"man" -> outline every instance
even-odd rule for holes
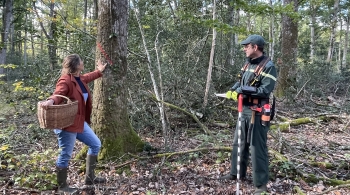
[[[239,81],[231,89],[231,91],[227,92],[226,97],[237,101],[238,94],[243,94],[243,109],[241,123],[240,168],[240,178],[245,178],[249,157],[249,147],[251,151],[253,182],[255,188],[254,195],[257,195],[267,191],[267,185],[269,177],[267,139],[267,133],[269,129],[269,122],[261,119],[265,104],[269,108],[269,97],[275,86],[277,74],[274,64],[264,54],[264,50],[265,42],[262,36],[258,35],[252,35],[240,43],[244,46],[243,51],[246,53],[247,61],[239,77]],[[236,179],[237,171],[238,129],[237,125],[235,131],[231,163],[231,171],[226,175],[219,178],[220,179],[232,180]],[[251,121],[253,114],[255,114],[255,120]],[[250,133],[249,131],[249,126],[253,127]]]

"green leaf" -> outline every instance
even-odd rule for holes
[[[8,150],[9,146],[10,145],[2,145],[0,148],[1,151],[5,151]]]
[[[220,150],[217,154],[218,157],[222,157],[223,156],[221,151]]]

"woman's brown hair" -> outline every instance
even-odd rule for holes
[[[62,75],[67,74],[73,74],[77,72],[77,68],[80,64],[81,60],[80,56],[77,54],[72,54],[67,56],[66,56],[63,61],[62,66],[62,71],[61,73]]]

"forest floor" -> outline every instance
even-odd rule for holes
[[[78,171],[82,163],[78,161],[72,161],[70,166],[69,179],[70,184],[79,188],[79,194],[140,194],[144,195],[169,194],[236,194],[236,181],[222,181],[217,178],[229,172],[230,168],[230,150],[226,149],[232,147],[233,133],[234,127],[223,127],[213,124],[206,124],[213,134],[209,136],[198,130],[198,126],[194,122],[183,129],[178,128],[172,132],[172,139],[168,141],[169,150],[165,152],[174,154],[161,156],[165,151],[161,149],[138,154],[139,159],[133,157],[134,161],[124,162],[113,161],[100,163],[98,175],[107,178],[107,184],[87,187],[83,183],[83,174]],[[301,109],[296,109],[296,106],[286,106],[279,103],[278,115],[290,120],[307,117],[315,119],[320,116],[330,116],[325,120],[314,120],[310,123],[292,124],[284,131],[278,129],[268,134],[268,141],[270,160],[270,180],[267,186],[270,195],[305,194],[326,194],[343,195],[350,194],[350,171],[349,167],[350,155],[350,129],[349,124],[350,116],[345,114],[324,113],[318,109],[316,116],[313,109],[308,109],[300,105]],[[33,188],[27,188],[19,186],[11,180],[12,172],[0,169],[0,178],[7,178],[0,182],[0,194],[56,194],[55,189],[43,191]],[[141,138],[149,143],[155,148],[164,148],[163,138],[160,131],[145,129],[138,132]],[[254,188],[252,182],[251,163],[248,168],[247,179],[240,182],[240,194],[252,194]],[[41,140],[49,143],[46,147],[57,148],[56,139],[53,132],[49,139]],[[82,148],[82,144],[77,142],[74,152],[78,152]],[[273,124],[282,123],[278,116]],[[335,184],[330,182],[335,180],[340,183]],[[278,157],[279,153],[284,158]]]

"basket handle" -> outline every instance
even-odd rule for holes
[[[53,94],[53,96],[57,96],[63,98],[65,98],[67,101],[67,103],[71,103],[72,101],[67,97],[66,96]]]

